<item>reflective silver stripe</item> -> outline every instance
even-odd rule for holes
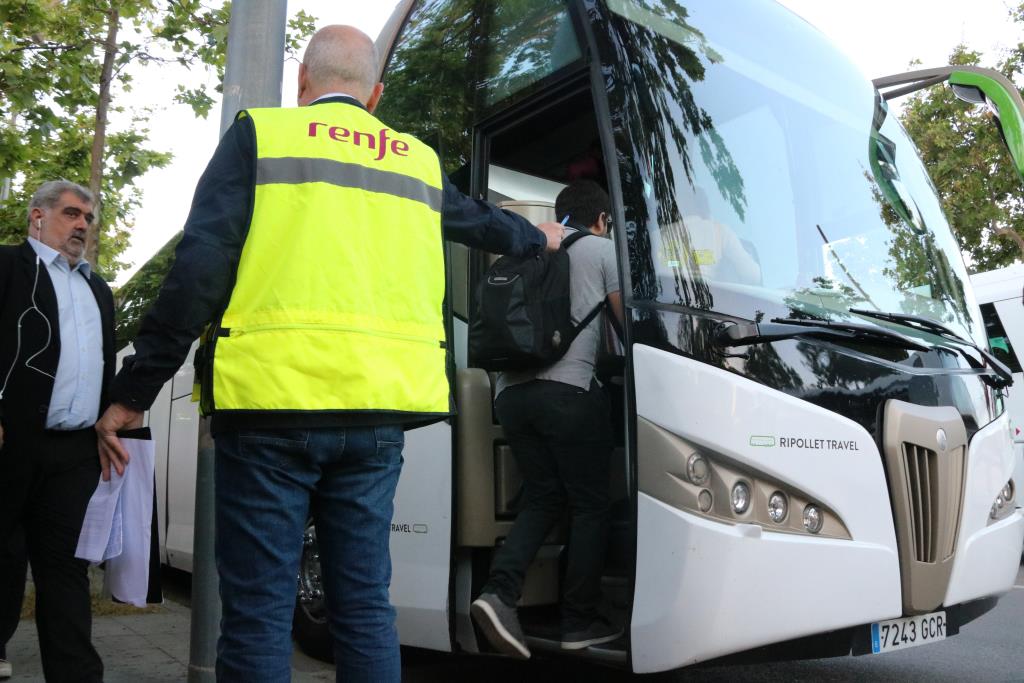
[[[442,190],[431,186],[421,180],[394,172],[377,170],[356,164],[318,158],[287,157],[283,158],[262,158],[257,161],[256,185],[322,182],[342,187],[356,188],[395,196],[423,203],[435,211],[440,212],[442,207]]]

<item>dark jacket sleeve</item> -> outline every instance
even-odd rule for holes
[[[0,321],[6,321],[6,309],[9,304],[7,297],[11,294],[9,284],[14,269],[14,249],[10,247],[0,247]],[[0,374],[0,389],[6,389],[5,385],[9,380],[8,375],[14,369],[10,366],[16,362],[13,351],[5,348],[4,344],[0,343]],[[0,427],[2,427],[3,409],[3,395],[0,393]]]
[[[251,215],[254,193],[255,155],[255,134],[251,119],[243,118],[234,123],[221,140],[197,186],[182,238],[175,251],[175,259],[156,300],[144,318],[134,343],[134,355],[127,358],[112,387],[111,400],[139,410],[149,409],[162,387],[185,361],[192,343],[201,333],[204,327],[224,311],[231,292]]]
[[[445,238],[465,245],[494,253],[524,256],[538,253],[546,247],[546,235],[524,218],[511,212],[503,210],[484,200],[475,200],[459,191],[444,173],[443,175],[442,224]]]
[[[116,315],[113,296],[108,284],[96,275],[96,285],[92,287],[101,310],[104,367],[101,387],[100,408],[100,415],[109,404],[109,393],[112,386],[116,364],[115,336],[114,321]]]

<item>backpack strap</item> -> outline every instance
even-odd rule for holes
[[[589,230],[581,228],[576,228],[574,233],[563,239],[559,247],[566,250],[577,241],[587,236],[594,235]]]
[[[601,311],[604,307],[607,299],[603,298],[588,314],[578,325],[573,326],[570,337],[567,341],[570,346],[582,331],[588,326]]]
[[[574,340],[578,333],[588,326],[600,312],[606,303],[606,299],[603,298],[574,329],[570,344]],[[576,232],[562,240],[560,248],[568,250],[570,246],[582,238],[595,235],[586,228],[576,228]]]
[[[581,330],[587,327],[600,312],[606,304],[607,300],[606,298],[602,298],[602,299],[579,324],[576,326],[577,330]]]

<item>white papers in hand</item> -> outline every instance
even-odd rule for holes
[[[123,476],[118,476],[112,469],[110,482],[100,481],[87,509],[75,557],[94,562],[106,561],[105,583],[114,599],[140,607],[145,607],[148,590],[153,499],[155,444],[150,440],[120,438],[129,455],[129,460]]]
[[[120,496],[125,477],[117,474],[112,467],[110,480],[105,482],[101,479],[87,507],[76,551],[75,556],[93,563],[99,563],[121,553],[123,539],[122,524],[123,516],[120,506]]]

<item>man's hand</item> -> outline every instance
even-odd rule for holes
[[[564,226],[556,222],[544,222],[537,226],[545,235],[547,239],[546,249],[552,251],[556,250],[560,247],[564,234]]]
[[[117,436],[117,432],[123,429],[132,429],[142,427],[144,413],[127,407],[121,404],[114,403],[110,405],[95,426],[98,437],[98,444],[100,460],[102,469],[102,478],[105,482],[110,480],[110,468],[112,463],[118,475],[123,475],[125,467],[129,460],[128,454]]]

